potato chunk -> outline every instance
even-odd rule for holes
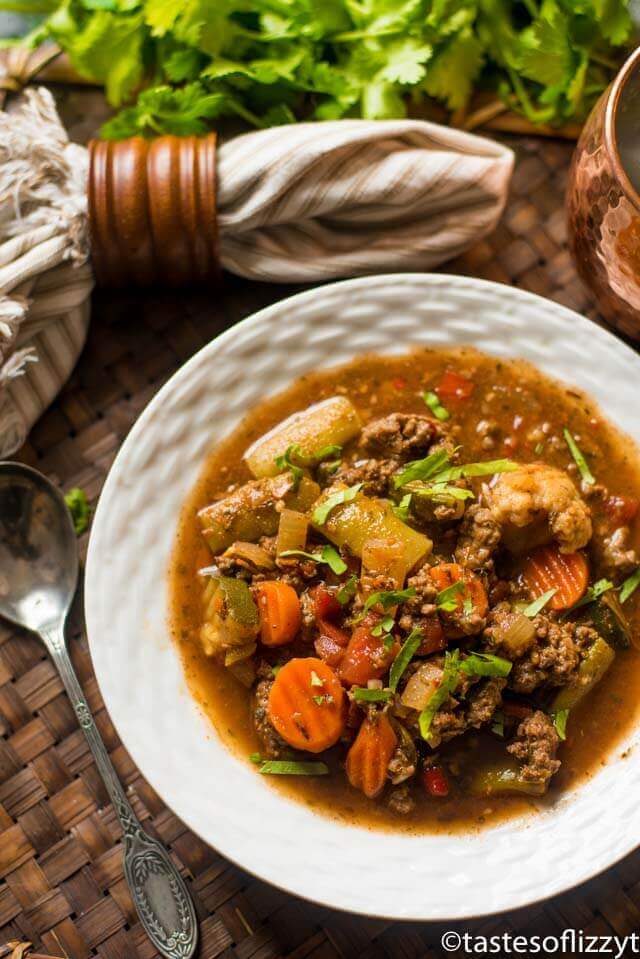
[[[343,446],[360,433],[361,423],[357,410],[347,398],[342,396],[335,396],[313,405],[307,409],[293,414],[257,440],[244,454],[244,460],[255,477],[275,476],[279,471],[275,461],[277,457],[283,455],[289,446],[296,444],[308,455],[324,447],[331,445]]]

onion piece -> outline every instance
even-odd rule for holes
[[[223,554],[224,557],[237,560],[259,570],[271,570],[275,569],[275,563],[271,555],[262,547],[257,544],[243,541],[235,541]]]
[[[518,658],[524,654],[531,646],[535,639],[535,627],[531,619],[519,612],[515,611],[506,617],[504,623],[493,628],[493,634],[495,642],[499,643],[511,657]]]
[[[439,687],[443,676],[443,671],[441,667],[425,661],[409,679],[400,698],[402,705],[416,710],[421,711],[426,707],[432,696]]]
[[[279,557],[283,552],[291,550],[305,550],[309,523],[308,519],[303,513],[284,508],[280,514],[276,548],[276,552]]]

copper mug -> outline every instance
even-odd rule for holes
[[[640,46],[627,60],[610,86],[593,109],[580,137],[570,170],[567,197],[569,243],[579,274],[594,294],[600,311],[609,324],[624,336],[640,340]]]

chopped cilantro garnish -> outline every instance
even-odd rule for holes
[[[404,522],[407,522],[409,518],[410,507],[413,493],[407,493],[402,498],[398,504],[392,505],[392,509],[395,515]]]
[[[594,485],[595,479],[591,472],[586,460],[583,454],[577,444],[574,437],[566,427],[563,432],[564,437],[582,479],[587,485]]]
[[[253,752],[255,753],[250,754],[249,758],[252,763],[255,764],[259,764],[263,761],[262,758],[261,754],[257,752]]]
[[[362,611],[354,622],[360,622],[371,609],[379,605],[385,611],[407,600],[416,595],[416,591],[414,587],[409,587],[402,590],[379,591],[372,593],[365,602]]]
[[[390,633],[394,626],[394,620],[393,616],[387,615],[375,626],[371,629],[371,634],[377,637]]]
[[[553,722],[559,737],[563,742],[566,738],[566,732],[567,722],[570,710],[568,709],[562,709],[552,714]]]
[[[419,629],[414,629],[407,638],[395,659],[391,667],[390,674],[389,687],[393,693],[396,691],[401,678],[424,638],[422,633]]]
[[[576,602],[566,613],[570,613],[583,606],[595,601],[601,595],[614,587],[614,584],[609,580],[604,578],[597,581],[596,583],[589,587],[581,599]]]
[[[433,483],[444,482],[448,483],[463,478],[467,478],[485,476],[518,470],[519,466],[516,462],[506,459],[497,459],[499,460],[477,462],[458,466],[453,466],[436,475],[433,479]]]
[[[393,477],[393,482],[394,488],[398,489],[405,486],[409,483],[416,481],[424,481],[431,478],[448,465],[449,461],[449,455],[446,450],[442,449],[428,455],[423,459],[409,462],[401,473]]]
[[[75,533],[79,536],[88,529],[91,512],[92,511],[85,492],[79,488],[73,488],[64,496],[65,502],[71,514]]]
[[[328,445],[318,450],[310,452],[304,452],[298,444],[290,444],[284,454],[275,457],[275,464],[280,471],[291,470],[295,490],[298,488],[301,479],[304,474],[302,467],[308,467],[317,465],[325,459],[334,456],[339,456],[342,451],[342,447],[335,445]]]
[[[279,554],[279,557],[299,557],[308,559],[315,562],[328,565],[335,574],[339,575],[345,572],[348,568],[345,562],[334,547],[326,544],[319,552],[312,553],[302,550],[286,550]]]
[[[523,608],[522,613],[529,618],[534,618],[547,604],[555,594],[557,591],[557,586],[545,592]]]
[[[259,770],[260,774],[283,775],[301,775],[305,776],[320,775],[327,775],[329,771],[328,767],[324,762],[312,761],[308,762],[288,760],[268,760],[263,762]]]
[[[358,579],[356,575],[351,575],[345,584],[340,588],[336,594],[336,599],[341,605],[345,605],[352,599],[355,594],[357,589]]]
[[[412,490],[413,494],[420,496],[425,496],[437,501],[446,503],[452,500],[465,500],[474,498],[474,491],[445,483],[438,482],[433,484],[422,486],[414,486]]]
[[[425,391],[422,395],[423,400],[436,418],[440,421],[447,421],[450,417],[450,413],[441,403],[437,394],[432,391]]]
[[[470,654],[460,661],[460,671],[469,676],[488,677],[505,677],[509,675],[513,665],[511,661],[492,654],[475,652]]]
[[[619,598],[621,603],[625,603],[636,590],[640,584],[640,567],[637,568],[622,584],[620,588]]]
[[[360,491],[363,484],[359,483],[352,486],[337,491],[331,494],[318,506],[314,510],[311,517],[314,524],[321,526],[325,524],[332,510],[340,505],[348,503],[354,500]]]
[[[463,601],[463,611],[465,616],[468,616],[472,614],[474,607],[473,602],[470,597],[466,597]]]
[[[539,456],[543,451],[544,447],[544,442],[539,442],[535,445],[534,449],[534,453]]]
[[[291,461],[291,457],[301,452],[299,445],[293,444],[286,449],[284,454],[280,455],[275,458],[275,464],[278,469],[282,471],[288,470],[291,472],[294,490],[296,491],[304,474],[303,469],[297,464]]]
[[[333,696],[329,694],[323,694],[319,695],[314,695],[312,698],[316,705],[320,706],[333,703]]]
[[[419,717],[420,732],[423,739],[428,740],[432,722],[438,710],[455,690],[458,684],[461,673],[469,676],[488,677],[507,677],[512,667],[512,663],[500,657],[489,654],[479,653],[473,653],[463,659],[460,655],[460,651],[456,649],[452,653],[446,652],[441,683],[434,692]]]
[[[379,702],[388,702],[392,695],[390,689],[371,689],[360,687],[355,687],[353,690],[353,697],[356,702],[374,703]]]
[[[403,472],[394,477],[393,484],[396,489],[402,488],[412,483],[430,481],[430,487],[451,483],[462,478],[492,475],[499,473],[513,471],[518,469],[518,464],[510,460],[504,459],[466,464],[458,466],[450,466],[450,457],[446,450],[439,450],[420,460],[408,463]],[[462,494],[459,498],[465,498],[469,495],[468,491]]]
[[[414,587],[409,587],[402,590],[379,591],[372,593],[367,599],[363,608],[363,612],[367,612],[378,604],[385,610],[397,605],[416,595],[416,591]]]
[[[441,682],[430,698],[427,704],[420,714],[419,719],[420,733],[423,739],[428,740],[432,723],[435,716],[440,707],[444,704],[456,687],[459,679],[459,666],[460,654],[458,648],[451,653],[446,652],[444,667]]]
[[[310,674],[310,682],[312,687],[320,687],[324,686],[324,681],[320,678],[315,670],[312,670]]]
[[[453,612],[459,607],[458,596],[465,589],[465,585],[463,581],[458,581],[439,591],[436,597],[436,606],[443,611],[448,612]]]

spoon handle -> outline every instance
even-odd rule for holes
[[[182,877],[162,844],[145,833],[126,796],[92,716],[68,653],[63,624],[42,632],[41,636],[57,668],[80,725],[84,733],[123,830],[124,848],[124,871],[138,915],[147,934],[158,951],[168,959],[189,959],[194,953],[197,941],[197,927],[194,907]]]

